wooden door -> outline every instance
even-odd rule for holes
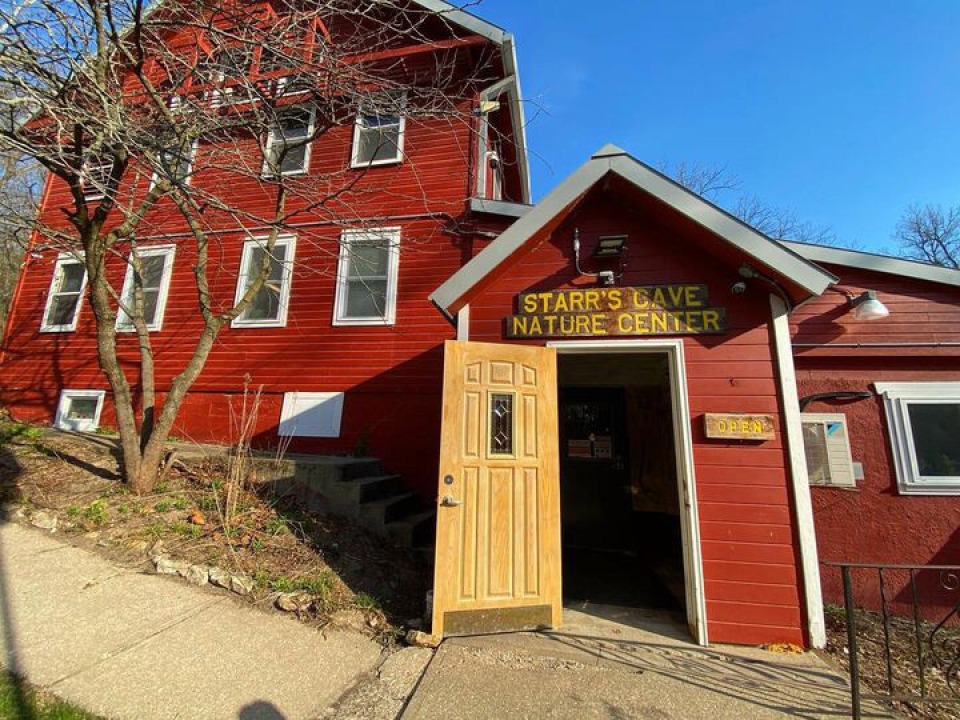
[[[562,612],[561,587],[557,380],[556,350],[550,348],[448,341],[446,345],[433,618],[434,636],[469,634],[559,626]]]

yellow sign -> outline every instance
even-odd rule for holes
[[[759,440],[768,440],[776,438],[773,415],[721,414],[709,414],[704,415],[706,437],[712,439]]]
[[[598,288],[521,294],[518,301],[519,314],[507,318],[507,337],[512,338],[710,334],[726,332],[726,310],[709,307],[707,286],[703,285],[663,285],[620,288]]]

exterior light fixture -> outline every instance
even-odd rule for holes
[[[619,258],[623,254],[628,238],[625,234],[615,236],[601,236],[598,240],[596,247],[591,257],[598,258]]]
[[[889,309],[878,299],[876,291],[866,291],[858,296],[848,298],[850,307],[854,309],[854,319],[858,321],[873,321],[883,319],[889,317],[890,313]]]

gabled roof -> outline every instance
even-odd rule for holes
[[[449,279],[432,294],[430,300],[445,314],[450,315],[463,304],[461,300],[499,266],[518,251],[535,235],[549,229],[574,206],[604,177],[613,174],[698,224],[763,266],[788,280],[810,296],[819,295],[838,279],[784,245],[764,235],[738,219],[644,164],[614,145],[607,145]]]
[[[444,0],[411,0],[416,4],[429,11],[447,18],[453,23],[475,34],[485,37],[500,46],[511,36],[501,28]]]
[[[874,253],[797,242],[781,241],[784,245],[809,260],[819,263],[825,263],[911,278],[960,287],[960,270],[942,267],[918,261],[902,259]]]

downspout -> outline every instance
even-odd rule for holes
[[[805,457],[797,382],[789,325],[789,311],[786,303],[779,296],[770,294],[772,332],[783,407],[783,418],[786,431],[785,438],[789,461],[799,548],[808,642],[812,648],[823,648],[826,644],[825,618],[821,586],[818,553],[807,465]]]

